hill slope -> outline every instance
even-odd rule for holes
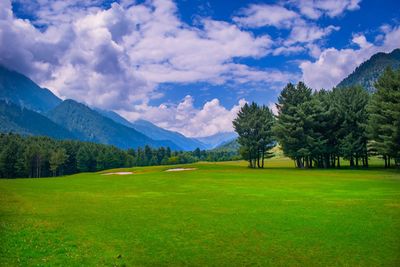
[[[45,112],[53,108],[63,101],[60,99],[47,89],[44,89],[40,87],[31,80],[25,76],[21,74],[14,71],[8,70],[7,68],[0,66],[0,99],[3,99],[38,112]]]
[[[50,120],[44,116],[38,113],[25,108],[19,106],[10,102],[0,101],[0,132],[6,133],[11,132],[26,135],[36,135],[47,136],[59,139],[73,139],[76,137],[66,129]]]
[[[379,77],[387,67],[398,68],[400,67],[400,49],[396,49],[389,53],[378,53],[374,55],[368,60],[363,63],[358,67],[352,73],[338,84],[337,87],[344,87],[356,85],[360,85],[365,88],[369,92],[375,92],[374,84]]]
[[[81,140],[113,145],[122,148],[131,148],[142,147],[145,145],[149,145],[153,147],[168,146],[172,149],[179,150],[180,148],[170,141],[156,141],[133,129],[118,123],[106,117],[82,104],[72,100],[66,100],[59,105],[54,109],[47,113],[47,116],[56,123],[63,125]]]

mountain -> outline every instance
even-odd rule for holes
[[[38,113],[17,105],[13,103],[4,101],[0,101],[0,132],[6,133],[11,132],[20,134],[25,135],[34,135],[47,136],[52,137],[58,139],[75,139],[75,136],[65,128],[55,123],[44,116]]]
[[[154,140],[169,140],[181,148],[186,151],[192,151],[198,148],[202,149],[206,149],[207,147],[206,145],[195,139],[189,138],[179,133],[172,131],[166,130],[162,128],[157,126],[150,122],[145,120],[138,120],[132,123],[128,121],[121,116],[116,113],[111,111],[97,110],[101,114],[125,126],[130,127]]]
[[[400,68],[400,49],[396,49],[389,53],[379,53],[375,54],[368,60],[363,63],[359,66],[347,77],[338,84],[337,87],[346,87],[356,85],[360,85],[364,87],[368,92],[375,92],[374,84],[379,77],[387,67],[391,67],[395,69]]]
[[[208,147],[201,142],[195,139],[189,138],[177,132],[166,130],[155,125],[148,121],[142,120],[138,120],[132,123],[133,128],[140,132],[144,133],[151,138],[156,140],[160,140],[165,139],[170,140],[187,151],[192,151],[196,149],[196,148],[205,149]]]
[[[147,144],[154,147],[167,146],[174,150],[180,150],[211,149],[236,137],[235,133],[223,133],[199,139],[189,138],[179,133],[163,129],[145,120],[139,120],[131,123],[116,113],[97,109],[93,110],[86,106],[72,100],[62,101],[49,90],[40,87],[24,75],[0,66],[0,99],[10,102],[24,108],[19,111],[21,118],[16,121],[16,117],[8,117],[18,113],[14,108],[12,113],[5,113],[10,108],[4,108],[1,114],[2,120],[1,130],[36,135],[47,135],[60,138],[66,137],[71,138],[72,136],[81,140],[114,145],[123,148],[143,146]],[[41,114],[45,116],[40,116],[40,129],[35,129],[36,125],[26,126],[34,120],[29,117],[36,117]],[[50,130],[57,129],[55,134]],[[49,130],[48,135],[44,129]],[[44,125],[47,121],[49,125]],[[63,133],[58,129],[63,129]]]
[[[134,129],[118,123],[106,117],[84,105],[73,100],[66,100],[46,114],[54,122],[64,126],[81,140],[106,144],[114,145],[121,148],[131,148],[142,147],[145,145],[149,145],[153,147],[168,146],[174,150],[178,150],[182,149],[170,141],[160,141],[154,140],[139,132]]]
[[[132,128],[132,123],[127,120],[115,112],[112,111],[95,108],[92,108],[96,111],[102,115],[118,123],[128,127]]]
[[[41,112],[45,112],[57,106],[62,100],[53,94],[50,90],[46,89],[40,87],[31,80],[25,76],[17,72],[8,69],[0,65],[0,99],[10,101],[16,104],[30,109],[36,111]]]
[[[237,137],[237,134],[234,132],[221,132],[223,133],[218,133],[207,137],[195,138],[199,141],[205,144],[206,144],[208,149],[212,149],[215,148],[224,143],[231,141]]]
[[[220,152],[238,152],[240,147],[240,146],[236,138],[228,142],[226,142],[220,145],[213,149],[213,151]]]

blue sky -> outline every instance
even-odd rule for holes
[[[144,1],[58,0],[4,0],[0,5],[0,64],[24,73],[42,86],[50,89],[61,98],[72,98],[95,107],[113,110],[133,121],[139,118],[149,120],[162,127],[180,132],[188,136],[204,136],[232,130],[231,121],[242,104],[248,101],[253,101],[273,107],[279,92],[287,82],[305,81],[313,89],[330,89],[376,52],[388,52],[400,46],[400,1],[336,0],[247,1],[153,0]]]

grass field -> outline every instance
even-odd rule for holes
[[[244,162],[214,163],[201,163],[190,165],[198,170],[179,172],[164,172],[168,167],[133,168],[133,175],[102,175],[98,173],[86,173],[61,178],[0,180],[0,265],[6,266],[23,265],[51,265],[80,266],[84,265],[173,266],[252,266],[256,265],[287,266],[400,266],[400,171],[375,168],[368,170],[297,170],[292,167],[292,162],[285,160],[275,160],[267,163],[267,169],[261,170],[248,169]]]

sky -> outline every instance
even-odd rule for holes
[[[314,90],[331,89],[354,70],[357,66],[377,52],[389,52],[400,46],[400,1],[396,0],[291,0],[287,1],[215,0],[211,1],[189,0],[106,1],[98,0],[0,0],[0,64],[24,74],[43,87],[47,88],[63,99],[73,99],[94,107],[115,111],[129,120],[146,119],[161,127],[179,132],[190,137],[208,136],[220,132],[232,131],[232,122],[241,106],[252,101],[269,106],[272,110],[281,89],[289,82],[303,81]]]

